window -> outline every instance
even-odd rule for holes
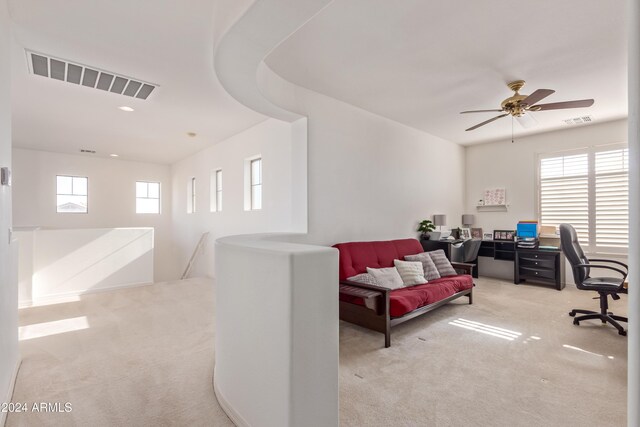
[[[187,191],[188,196],[187,205],[187,213],[196,213],[196,177],[192,177],[189,179]]]
[[[210,181],[210,212],[220,212],[222,209],[222,169],[217,169],[219,170],[212,171]]]
[[[57,178],[57,213],[88,213],[88,177],[82,177],[58,175]]]
[[[591,253],[604,252],[626,252],[628,245],[628,149],[624,147],[598,147],[562,155],[540,156],[539,205],[540,223],[547,225],[557,225],[564,222],[570,223],[575,227],[582,245]]]
[[[262,208],[262,173],[261,158],[257,158],[250,161],[250,184],[251,210],[258,210]]]
[[[136,181],[136,213],[141,214],[160,214],[160,182],[152,182]]]

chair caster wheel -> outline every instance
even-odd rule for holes
[[[576,319],[574,319],[573,324],[575,325],[579,325],[579,321]]]
[[[576,315],[576,313],[572,311],[568,313],[570,314],[569,315],[573,317],[577,316]]]
[[[627,332],[623,330],[621,330],[620,332],[619,330],[619,335],[626,336],[627,334]]]

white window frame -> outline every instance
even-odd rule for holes
[[[222,168],[218,168],[211,171],[210,176],[210,212],[222,212],[222,178],[223,180]]]
[[[64,175],[56,174],[56,213],[63,214],[89,214],[89,182],[88,177],[84,176],[72,175]],[[58,196],[82,196],[86,197],[86,211],[82,212],[69,212],[59,211],[57,202]],[[81,178],[86,180],[86,184],[87,190],[85,195],[79,194],[74,194],[73,189],[73,178]],[[58,177],[71,178],[71,194],[61,193],[58,192]]]
[[[257,211],[262,210],[264,197],[263,196],[263,166],[264,164],[262,156],[260,154],[247,158],[244,162],[244,211]],[[255,184],[253,183],[252,166],[256,161],[260,161],[260,172],[259,183]],[[261,191],[260,202],[260,206],[256,207],[253,202],[253,195],[259,185]]]
[[[136,180],[136,214],[147,215],[157,215],[161,214],[161,197],[162,187],[160,182],[154,181],[146,181]],[[157,200],[158,207],[157,212],[138,212],[138,199],[153,200]],[[158,198],[153,197],[149,197],[149,184],[158,184]],[[138,196],[137,192],[138,184],[145,184],[147,188],[147,197],[142,197]]]
[[[187,185],[187,214],[196,213],[196,185],[197,185],[195,176],[191,176],[188,180]]]
[[[589,238],[588,242],[580,242],[585,253],[592,255],[604,254],[623,255],[627,254],[628,248],[596,246],[596,182],[595,163],[596,153],[621,149],[628,148],[628,143],[624,142],[618,142],[609,144],[595,145],[574,149],[543,153],[538,153],[536,160],[535,175],[535,183],[534,183],[536,198],[535,202],[536,216],[540,222],[541,216],[541,159],[565,156],[587,154],[588,158],[588,218]]]

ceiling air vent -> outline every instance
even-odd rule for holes
[[[127,77],[93,67],[83,65],[26,50],[30,73],[37,75],[71,83],[140,99],[146,100],[158,85]]]
[[[593,117],[589,115],[585,116],[582,116],[563,120],[563,123],[567,125],[572,125],[590,123],[593,121]]]
[[[96,152],[95,150],[85,149],[80,149],[81,154],[82,153],[86,153],[95,154]]]

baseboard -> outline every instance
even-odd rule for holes
[[[112,291],[121,289],[153,285],[155,282],[135,282],[131,283],[118,285],[108,286],[101,288],[93,289],[77,292],[71,292],[49,295],[35,301],[33,300],[19,301],[18,308],[25,308],[42,305],[46,305],[56,303],[71,302],[76,300],[80,297],[85,295]]]
[[[21,358],[19,357],[17,362],[8,388],[7,393],[6,399],[1,402],[11,402],[12,400],[14,390],[17,378],[18,373],[22,362]],[[6,422],[8,412],[0,412],[0,426],[4,427]]]
[[[224,397],[224,396],[217,386],[215,373],[215,369],[214,367],[213,383],[214,393],[218,402],[225,413],[234,424],[235,426],[240,427],[250,427],[250,424],[238,413],[237,413]]]

